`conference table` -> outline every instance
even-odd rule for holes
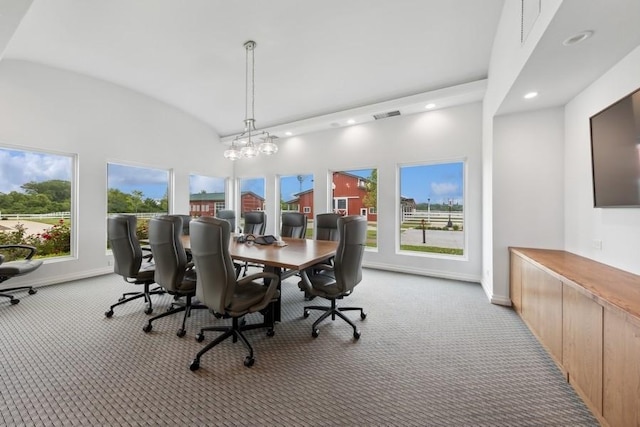
[[[273,272],[283,278],[283,271],[301,271],[335,256],[338,245],[338,241],[287,238],[283,236],[282,240],[287,244],[284,246],[239,243],[234,239],[230,239],[230,255],[236,261],[244,261],[265,266],[265,271]],[[274,321],[281,321],[281,297],[279,297],[274,305]],[[185,250],[190,250],[190,235],[182,235],[181,240]]]

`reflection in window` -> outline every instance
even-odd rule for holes
[[[454,255],[463,255],[465,238],[464,223],[464,162],[459,162],[408,166],[400,167],[400,250],[405,251],[423,253],[432,253]]]
[[[368,222],[367,241],[367,247],[377,247],[377,169],[360,169],[362,170],[334,171],[332,174],[332,203],[334,212],[343,215],[361,215],[367,217]]]
[[[313,234],[313,222],[314,218],[313,205],[313,199],[314,195],[313,186],[313,174],[300,175],[280,176],[280,209],[281,213],[286,212],[299,212],[304,213],[307,217],[308,222],[307,229],[307,237],[311,238]]]
[[[239,178],[240,198],[240,211],[241,213],[238,225],[241,229],[244,227],[244,213],[247,212],[257,210],[265,210],[265,178]]]
[[[37,250],[35,257],[54,257],[71,255],[72,212],[72,182],[74,163],[74,156],[0,148],[0,244],[25,244],[35,246]],[[9,261],[16,257],[22,257],[22,253],[13,254],[4,252],[5,261]]]
[[[199,175],[190,175],[190,200],[189,213],[192,217],[209,216],[214,217],[219,210],[226,210],[226,205],[225,178],[217,177],[211,177]]]
[[[166,170],[109,163],[107,167],[107,174],[108,194],[107,198],[109,215],[120,213],[136,214],[137,218],[137,234],[139,239],[148,239],[148,220],[154,216],[168,214],[169,171]]]

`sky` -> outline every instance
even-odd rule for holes
[[[30,181],[39,182],[56,179],[71,181],[73,158],[69,156],[65,156],[0,148],[0,192],[7,194],[12,191],[23,192],[20,186]]]
[[[449,163],[435,164],[412,166],[405,166],[400,168],[400,192],[403,197],[412,198],[418,203],[427,203],[429,198],[432,203],[448,203],[450,199],[455,203],[460,204],[464,204],[463,193],[463,180],[464,162]]]
[[[428,198],[433,203],[447,203],[450,198],[456,203],[463,203],[463,184],[464,162],[410,166],[403,166],[400,170],[400,192],[403,197],[413,198],[417,203],[426,203]],[[39,182],[54,179],[71,180],[73,158],[69,156],[12,150],[0,148],[0,192],[22,191],[20,186],[29,181]],[[145,198],[162,199],[168,191],[169,172],[166,170],[109,163],[108,168],[108,188],[115,188],[127,193],[137,190],[142,191]],[[224,178],[217,178],[195,175],[190,175],[190,193],[209,192],[224,192],[225,182]],[[293,199],[301,188],[297,175],[281,176],[281,196],[285,201]],[[264,198],[265,192],[265,178],[240,179],[241,191],[251,191]],[[302,175],[302,191],[313,188],[313,175]],[[368,178],[373,169],[347,170],[348,173]]]

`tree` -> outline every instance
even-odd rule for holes
[[[26,194],[31,195],[41,194],[47,196],[53,202],[69,202],[71,198],[71,185],[70,181],[62,180],[47,180],[49,181],[36,182],[32,181],[22,185],[21,188],[24,189]]]
[[[377,169],[372,169],[370,176],[366,185],[366,194],[363,200],[364,207],[372,208],[377,208]]]

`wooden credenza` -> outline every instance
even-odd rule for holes
[[[601,423],[613,427],[640,426],[640,276],[564,251],[526,248],[510,248],[510,293],[513,307],[556,362],[567,379]]]

